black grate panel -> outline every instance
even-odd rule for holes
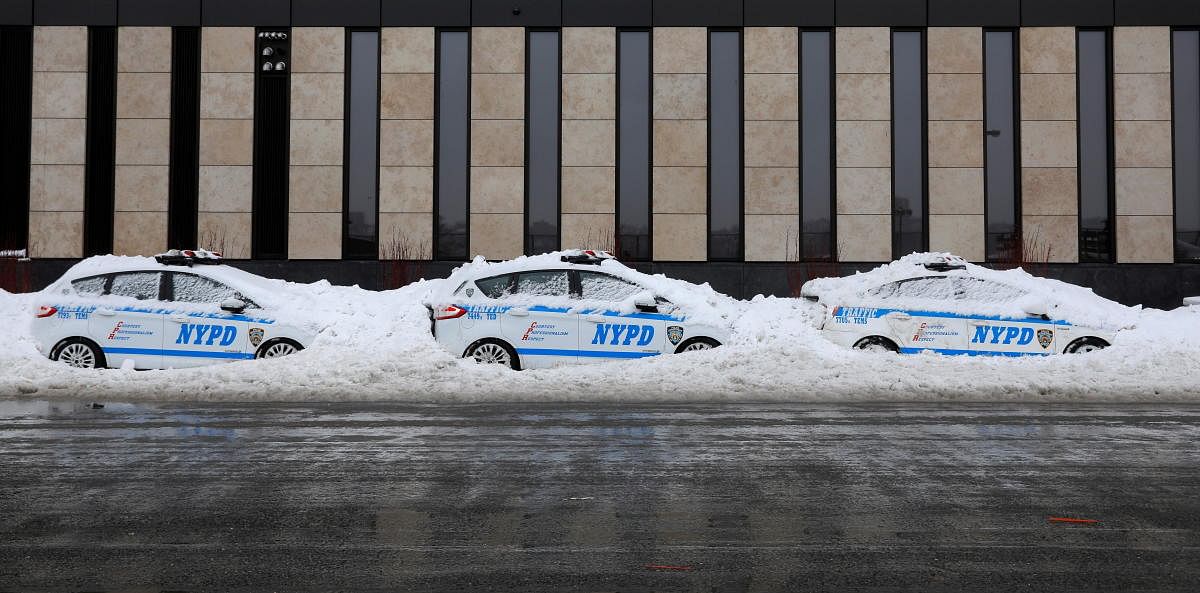
[[[256,259],[286,259],[288,250],[289,110],[290,34],[287,29],[260,29],[257,36],[256,49],[256,85],[254,123],[253,209],[252,222],[252,257]],[[266,63],[284,64],[283,69],[263,70]],[[263,57],[264,49],[270,47],[271,57]]]
[[[30,172],[32,45],[31,27],[26,26],[16,27],[0,27],[0,139],[0,206],[0,249],[25,249],[28,242],[28,227]]]
[[[115,154],[116,54],[116,27],[89,27],[88,85],[86,139],[86,161],[83,240],[85,256],[107,254],[112,251],[113,240]]]
[[[174,27],[172,44],[170,162],[168,221],[168,248],[197,248],[198,202],[199,82],[200,76],[200,32],[198,27]]]

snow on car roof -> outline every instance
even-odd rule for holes
[[[198,264],[193,266],[161,264],[152,257],[103,255],[87,258],[72,266],[61,278],[59,282],[69,282],[83,277],[120,272],[147,271],[164,271],[168,270],[193,273],[209,277],[246,293],[257,301],[264,298],[269,301],[271,295],[277,292],[287,285],[285,281],[266,278],[223,264]]]

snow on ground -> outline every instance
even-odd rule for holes
[[[732,321],[732,343],[712,351],[521,372],[464,361],[440,348],[431,337],[425,303],[432,294],[454,290],[459,280],[431,280],[381,293],[317,282],[312,284],[276,283],[277,292],[297,316],[314,316],[326,326],[309,349],[290,357],[167,371],[79,370],[49,361],[38,353],[28,332],[37,295],[0,293],[0,321],[9,331],[9,340],[0,347],[0,397],[77,398],[92,400],[228,400],[235,401],[390,400],[427,402],[450,401],[679,401],[710,400],[781,401],[928,400],[1024,401],[1103,400],[1200,401],[1200,307],[1170,311],[1127,309],[1133,327],[1121,333],[1111,349],[1082,355],[1014,359],[950,357],[928,354],[909,356],[848,350],[825,341],[811,324],[815,306],[803,300],[767,297],[738,302],[698,286],[696,294]],[[678,290],[684,283],[651,279],[657,290]]]

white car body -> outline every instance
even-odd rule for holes
[[[100,257],[76,266],[42,292],[34,311],[32,333],[42,354],[54,358],[57,349],[74,341],[94,345],[104,356],[96,365],[117,368],[129,364],[138,369],[182,368],[270,356],[265,350],[278,343],[289,343],[303,350],[316,337],[311,331],[278,322],[270,312],[257,304],[270,288],[263,278],[220,264],[164,265],[143,257]],[[242,310],[222,310],[234,298],[246,305]]]
[[[813,280],[802,287],[802,296],[824,306],[819,328],[830,341],[850,348],[878,345],[904,353],[934,352],[948,355],[1035,356],[1095,349],[1083,347],[1089,343],[1103,347],[1112,343],[1118,327],[1076,323],[1063,305],[1065,292],[1077,311],[1090,305],[1120,317],[1122,306],[1095,296],[1090,290],[1032,276],[1018,270],[1000,272],[976,266],[948,254],[914,254],[874,271],[846,278]],[[1104,319],[1103,313],[1091,318]]]

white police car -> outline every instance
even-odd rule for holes
[[[77,368],[123,367],[129,362],[136,369],[177,368],[248,359],[279,357],[299,351],[312,341],[313,333],[280,323],[258,305],[260,295],[268,295],[271,288],[266,279],[220,264],[220,255],[208,251],[172,251],[154,258],[104,256],[83,261],[41,293],[43,300],[35,307],[32,333],[42,354]]]
[[[518,370],[593,361],[643,358],[669,353],[711,349],[728,341],[728,331],[716,326],[689,321],[688,313],[645,284],[671,282],[660,277],[649,277],[620,264],[606,252],[573,250],[491,264],[470,265],[450,279],[455,290],[430,306],[435,339],[453,353],[484,363],[502,364]]]
[[[1089,289],[1030,275],[1021,270],[997,271],[973,265],[951,254],[914,254],[866,273],[844,278],[823,278],[809,281],[802,287],[801,296],[824,306],[819,324],[823,334],[835,343],[862,349],[908,353],[928,351],[951,355],[1021,356],[1087,352],[1109,347],[1116,332],[1128,323],[1130,309],[1097,296]]]

